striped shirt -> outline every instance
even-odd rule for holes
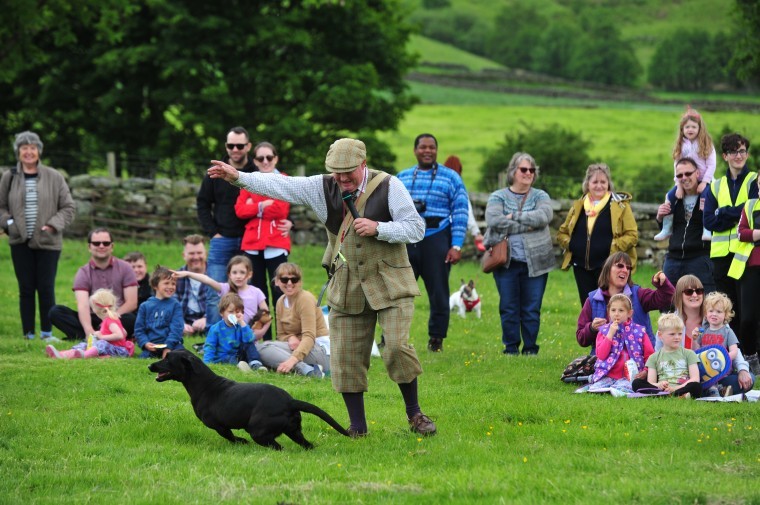
[[[25,174],[25,217],[27,238],[31,239],[34,233],[38,212],[37,174]]]
[[[415,166],[401,172],[397,176],[407,189],[414,200],[424,201],[427,209],[422,213],[422,218],[442,218],[438,226],[434,228],[426,228],[425,237],[430,236],[451,226],[452,246],[463,246],[468,223],[469,209],[469,201],[466,189],[459,175],[451,169],[442,165],[438,165],[434,169],[422,170]]]

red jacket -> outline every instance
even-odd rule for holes
[[[281,248],[290,252],[291,246],[290,236],[283,237],[281,232],[276,228],[277,222],[288,217],[290,204],[280,200],[273,200],[273,203],[265,208],[261,216],[259,216],[259,204],[266,200],[271,200],[270,198],[241,189],[235,207],[236,214],[240,219],[247,220],[241,245],[241,250],[263,250],[268,247]]]

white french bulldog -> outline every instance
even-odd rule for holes
[[[475,312],[478,318],[481,318],[481,300],[475,288],[474,280],[471,280],[466,284],[462,278],[460,289],[451,295],[449,300],[450,310],[452,311],[456,308],[460,317],[465,318],[466,312]]]

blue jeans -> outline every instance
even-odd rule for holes
[[[241,238],[237,237],[230,238],[226,237],[211,238],[207,260],[207,275],[218,282],[228,282],[227,271],[227,265],[230,259],[234,256],[240,254],[240,250]],[[207,328],[220,320],[220,316],[218,307],[219,299],[219,293],[210,287],[206,286],[207,291],[206,298],[206,320]]]
[[[739,384],[738,377],[738,373],[733,373],[725,377],[719,381],[719,384],[726,386],[731,386],[733,390],[733,394],[745,393],[752,389],[755,383],[756,378],[752,372],[749,372],[752,380],[752,386],[747,390],[743,389]]]
[[[683,275],[690,274],[694,275],[699,278],[705,290],[705,295],[716,290],[716,287],[713,276],[713,262],[708,255],[701,256],[689,259],[681,259],[673,258],[669,252],[666,256],[663,267],[663,272],[670,282],[675,286],[678,281]]]
[[[504,354],[518,354],[522,336],[523,347],[522,354],[537,354],[539,350],[537,340],[540,324],[540,314],[542,301],[548,278],[548,273],[535,277],[529,277],[527,263],[512,260],[508,268],[500,268],[494,271],[494,277],[500,297],[499,306],[502,329],[502,341],[505,346]]]

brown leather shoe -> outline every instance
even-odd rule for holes
[[[427,416],[420,412],[408,420],[411,431],[424,436],[436,435],[437,429],[435,423]]]

